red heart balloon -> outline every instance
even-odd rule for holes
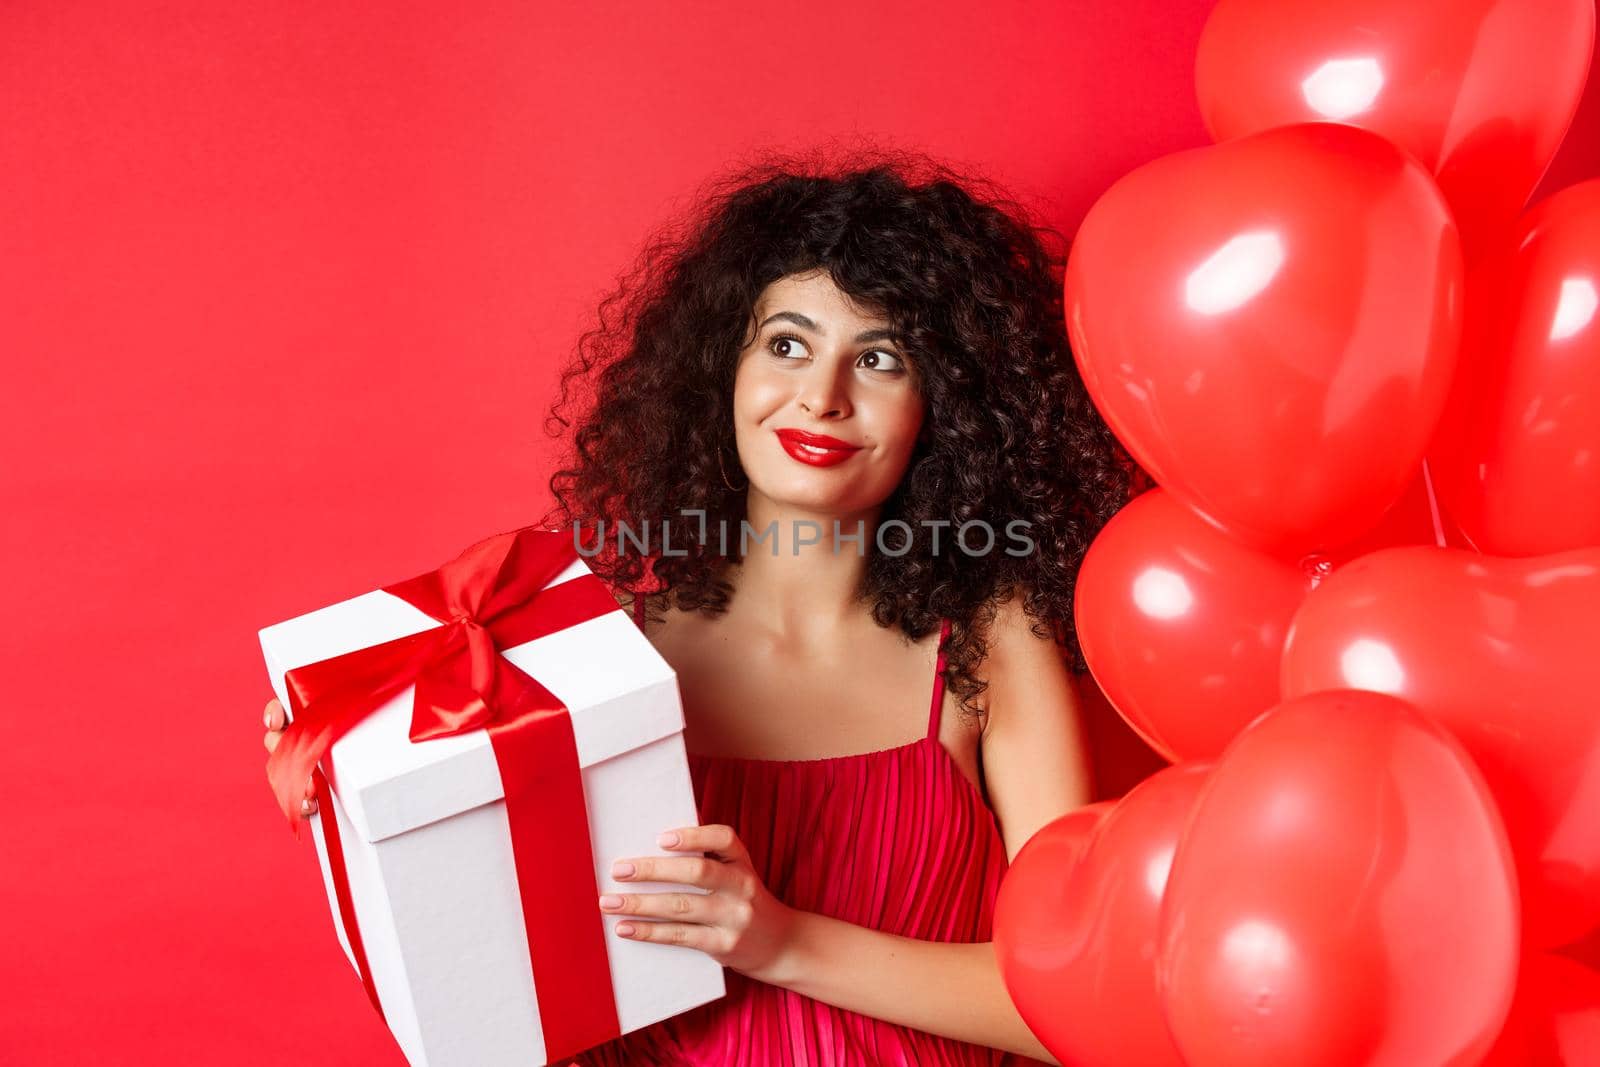
[[[1042,1042],[1054,1052],[1070,1022],[1060,1017],[1057,1000],[1062,973],[1077,951],[1074,935],[1062,925],[1067,888],[1096,826],[1115,806],[1115,801],[1102,801],[1073,810],[1048,823],[1029,837],[1007,868],[997,895],[992,935],[1003,980],[1020,1015]]]
[[[1415,474],[1444,399],[1459,342],[1460,248],[1454,224],[1435,183],[1414,159],[1381,137],[1355,127],[1317,122],[1281,128],[1156,160],[1123,177],[1091,208],[1074,242],[1065,277],[1067,319],[1075,359],[1097,407],[1140,464],[1164,487],[1226,532],[1263,551],[1288,557],[1347,542],[1375,526]]]
[[[1408,547],[1380,550],[1337,569],[1308,596],[1292,623],[1283,658],[1283,692],[1286,698],[1328,689],[1353,688],[1391,694],[1413,703],[1449,729],[1473,756],[1494,793],[1518,860],[1527,938],[1534,947],[1562,946],[1600,923],[1600,594],[1600,547],[1524,559],[1493,558],[1454,548]]]
[[[1158,977],[1166,1018],[1188,1067],[1410,1067],[1476,1064],[1497,1037],[1510,1010],[1518,953],[1516,885],[1504,830],[1482,777],[1450,733],[1405,702],[1381,694],[1345,691],[1319,693],[1280,704],[1247,727],[1217,761],[1179,842],[1162,907]]]
[[[1341,0],[1220,0],[1207,21],[1198,44],[1195,78],[1201,113],[1214,138],[1223,140],[1286,124],[1322,120],[1351,123],[1375,131],[1409,150],[1437,177],[1467,237],[1469,250],[1510,224],[1545,171],[1570,124],[1583,90],[1594,44],[1594,0]]]
[[[1313,586],[1338,566],[1382,546],[1425,543],[1449,535],[1432,514],[1422,481],[1418,478],[1378,527],[1352,544],[1292,562],[1252,550],[1218,531],[1161,488],[1146,491],[1117,513],[1095,538],[1082,563],[1076,584],[1075,613],[1080,646],[1094,677],[1124,721],[1168,760],[1214,759],[1245,725],[1280,699],[1279,667],[1290,621]]]
[[[1025,1021],[1061,1063],[1126,1067],[1184,1067],[1163,1023],[1155,986],[1154,959],[1157,922],[1168,866],[1187,815],[1206,778],[1208,764],[1187,764],[1158,771],[1113,805],[1108,802],[1064,816],[1038,832],[1019,851],[1003,880],[997,901],[993,936],[1004,982]]]
[[[1474,270],[1468,284],[1467,324],[1460,362],[1430,453],[1430,467],[1445,505],[1478,549],[1497,556],[1529,556],[1600,544],[1600,179],[1569,187],[1540,202],[1522,219],[1509,239]]]
[[[1159,487],[1141,494],[1116,514],[1098,534],[1085,555],[1076,583],[1075,619],[1081,650],[1096,680],[1128,724],[1169,760],[1216,758],[1243,726],[1279,701],[1279,664],[1290,621],[1313,585],[1313,575],[1292,564],[1236,543]]]
[[[1600,973],[1562,956],[1534,953],[1523,960],[1511,1016],[1501,1037],[1479,1067],[1571,1067],[1600,1064]]]

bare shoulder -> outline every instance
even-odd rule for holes
[[[1059,657],[1062,651],[1055,641],[1046,623],[1029,614],[1026,609],[1026,591],[1020,589],[996,600],[994,618],[987,632],[989,661],[1024,660],[1030,657],[1047,656]]]
[[[1024,693],[1043,684],[1052,689],[1070,674],[1066,664],[1066,651],[1057,642],[1048,623],[1028,613],[1026,609],[1026,592],[1020,590],[996,600],[994,616],[984,634],[986,648],[983,673],[989,684],[989,691],[996,691],[1000,701],[985,700],[985,709],[1003,710],[1009,696]],[[986,714],[986,729],[990,717]]]
[[[1000,721],[1014,721],[1040,715],[1076,714],[1078,707],[1066,649],[1057,642],[1048,621],[1029,614],[1026,607],[1027,590],[1018,590],[994,599],[992,617],[980,618],[978,625],[982,628],[983,656],[976,670],[986,685],[975,701],[981,720],[981,738],[988,741]]]

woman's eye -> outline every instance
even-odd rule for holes
[[[870,369],[896,372],[904,369],[903,361],[899,355],[883,350],[872,350],[861,357]],[[889,361],[888,365],[883,364],[885,359]]]
[[[776,347],[784,342],[793,345],[803,345],[801,339],[791,334],[777,334],[768,342],[768,348],[776,355],[786,358],[791,357]]]

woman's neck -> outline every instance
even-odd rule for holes
[[[847,515],[816,512],[776,502],[753,490],[747,497],[746,520],[750,527],[742,561],[728,576],[738,589],[729,609],[730,619],[759,625],[781,639],[808,643],[807,638],[832,633],[860,614],[859,593],[863,587],[868,553],[873,551],[879,507]]]

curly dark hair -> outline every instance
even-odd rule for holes
[[[1037,637],[1049,635],[1065,650],[1072,671],[1086,670],[1073,628],[1075,574],[1094,535],[1127,500],[1140,472],[1093,407],[1067,346],[1061,286],[1068,242],[988,182],[914,152],[853,149],[844,163],[768,154],[708,183],[687,217],[653,234],[635,264],[599,307],[598,326],[582,334],[544,427],[554,437],[573,424],[564,412],[578,398],[583,411],[562,464],[548,483],[556,504],[543,521],[546,528],[658,530],[672,516],[673,554],[616,550],[614,536],[587,563],[612,587],[643,599],[645,612],[677,608],[721,614],[733,590],[725,571],[738,563],[709,531],[742,528],[745,489],[729,490],[725,471],[739,472],[731,411],[735,370],[760,293],[778,278],[822,269],[857,305],[877,310],[900,332],[925,403],[924,429],[902,481],[881,509],[880,523],[899,518],[910,527],[909,550],[898,556],[869,549],[862,595],[879,626],[896,626],[916,640],[949,618],[945,681],[969,715],[987,684],[978,673],[998,604],[1017,594]],[[997,530],[1024,519],[1036,548],[1027,555],[952,551],[951,534],[967,521],[984,520]],[[706,544],[684,513],[705,511]],[[933,552],[930,524],[943,521],[942,551]]]

